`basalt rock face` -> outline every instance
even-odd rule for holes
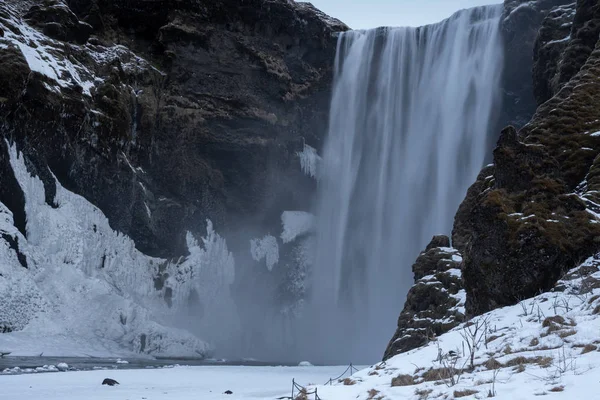
[[[534,88],[534,93],[538,106],[551,98],[559,91],[563,84],[560,72],[562,63],[565,59],[565,50],[570,41],[574,15],[576,10],[576,4],[574,3],[564,6],[559,6],[552,10],[544,20],[535,43],[534,50],[533,82]]]
[[[590,53],[578,71],[561,87],[556,87],[557,94],[539,107],[532,120],[519,131],[512,127],[505,128],[494,151],[494,164],[485,168],[469,191],[455,218],[452,243],[465,258],[462,266],[464,283],[467,294],[467,311],[469,315],[483,313],[498,307],[514,304],[520,300],[551,289],[564,273],[600,249],[599,199],[597,195],[600,146],[600,47],[596,34],[595,50]],[[575,15],[580,19],[572,25],[571,32],[595,26],[597,10],[587,2],[579,1]],[[579,54],[573,58],[569,43],[560,55],[562,61],[550,60],[547,65],[558,65],[559,76],[563,67],[580,63]]]
[[[398,327],[387,348],[384,355],[384,361],[398,354],[412,350],[426,344],[431,340],[455,327],[465,320],[464,307],[465,294],[462,283],[460,268],[462,258],[457,250],[449,247],[450,239],[445,236],[435,236],[427,247],[419,256],[412,268],[414,273],[415,284],[409,291],[404,308],[398,319]]]
[[[47,204],[53,204],[53,173],[64,187],[85,197],[101,209],[115,229],[132,237],[138,249],[153,256],[170,257],[186,253],[185,232],[202,232],[209,218],[222,233],[235,232],[241,224],[253,224],[258,229],[279,226],[281,211],[309,204],[306,197],[315,182],[303,175],[296,153],[306,144],[318,146],[326,130],[336,33],[348,28],[323,14],[309,4],[276,0],[231,1],[47,0],[35,4],[25,0],[0,3],[0,116],[2,137],[15,142],[28,159],[28,168],[45,182]],[[20,206],[15,203],[11,210],[16,217]]]
[[[581,69],[593,50],[600,34],[600,5],[595,1],[579,1],[570,5],[554,9],[545,20],[539,34],[534,51],[534,87],[537,103],[541,104],[553,96]]]
[[[536,103],[533,91],[533,85],[531,77],[533,66],[533,51],[540,28],[546,17],[555,7],[572,3],[574,0],[539,0],[535,1],[523,0],[505,0],[501,26],[505,50],[504,72],[502,85],[503,91],[502,95],[503,105],[499,117],[499,132],[505,125],[513,125],[519,128],[525,125],[536,110]]]

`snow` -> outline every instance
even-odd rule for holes
[[[572,399],[595,398],[600,388],[597,377],[600,370],[600,342],[598,338],[598,311],[600,307],[600,286],[590,283],[590,279],[600,280],[600,270],[585,278],[574,268],[558,285],[565,287],[563,292],[555,290],[524,301],[514,306],[501,308],[476,318],[433,340],[426,346],[398,356],[354,374],[349,382],[338,382],[332,386],[310,386],[309,391],[316,387],[321,398],[329,400],[415,399],[447,399],[456,398],[455,392],[470,390],[477,392],[462,398],[469,399],[487,398],[490,391],[495,392],[495,398],[518,400],[532,400],[546,394],[557,399]],[[415,385],[391,387],[391,379],[405,374],[415,378]],[[431,368],[467,368],[463,373],[442,376]],[[600,264],[600,256],[587,259],[580,267],[597,269]],[[475,343],[474,370],[469,372],[469,343]],[[558,316],[564,318],[564,323],[552,323],[548,318]],[[480,327],[479,334],[469,336],[476,326]],[[428,370],[433,379],[425,379],[424,375]],[[493,367],[492,359],[502,364]]]
[[[0,397],[8,399],[26,398],[30,400],[66,400],[147,399],[155,400],[166,399],[170,400],[261,399],[273,399],[291,395],[292,378],[302,385],[327,381],[332,377],[338,376],[347,367],[343,366],[325,367],[250,367],[207,366],[203,367],[180,367],[156,369],[95,371],[6,376],[0,377],[1,387]],[[100,385],[105,378],[115,379],[120,384],[112,387]],[[229,389],[234,393],[228,396],[223,393]]]
[[[58,363],[56,366],[57,369],[62,372],[66,372],[69,368],[69,365],[67,363],[61,362],[62,363]]]
[[[301,211],[284,211],[281,216],[283,230],[281,234],[281,238],[285,244],[293,241],[298,237],[311,232],[314,226],[314,215],[310,213]]]
[[[570,40],[571,38],[571,36],[569,35],[564,38],[557,40],[553,40],[546,43],[546,45],[549,45],[559,43],[565,42]]]
[[[92,76],[83,65],[79,64],[74,58],[69,58],[62,56],[58,56],[60,53],[59,49],[61,45],[21,21],[14,15],[10,15],[9,22],[19,27],[21,35],[16,34],[10,29],[4,29],[5,35],[5,39],[12,44],[18,46],[25,58],[31,70],[39,73],[56,82],[59,87],[70,87],[73,85],[80,85],[86,95],[91,96],[91,89],[94,85]],[[9,7],[5,10],[10,11]]]
[[[82,197],[67,190],[56,181],[56,209],[46,204],[44,187],[41,181],[28,172],[23,158],[14,147],[9,147],[10,162],[25,196],[26,238],[14,226],[12,213],[0,202],[0,232],[17,241],[19,250],[26,258],[28,269],[22,266],[16,253],[5,240],[0,240],[0,323],[10,327],[13,332],[0,335],[0,348],[12,351],[13,355],[104,356],[136,356],[203,357],[212,351],[212,347],[188,331],[171,327],[173,317],[187,311],[190,297],[195,296],[202,304],[205,314],[197,317],[199,327],[220,324],[224,329],[236,329],[230,311],[233,307],[229,287],[234,279],[234,260],[224,240],[215,231],[208,220],[206,234],[199,243],[191,234],[187,235],[189,256],[178,262],[149,257],[139,252],[131,239],[111,229],[108,220],[101,211]],[[155,286],[155,279],[162,271],[167,277],[161,290]],[[172,293],[171,305],[165,299],[167,289]]]
[[[273,267],[279,262],[279,248],[277,243],[277,239],[271,235],[267,235],[260,239],[254,239],[250,241],[250,251],[252,256],[254,260],[259,262],[263,259],[265,259],[266,265],[268,270],[272,271]]]
[[[318,170],[318,166],[321,160],[321,158],[318,154],[316,149],[310,146],[305,144],[303,151],[297,153],[300,160],[302,171],[307,175],[313,178],[317,178]]]

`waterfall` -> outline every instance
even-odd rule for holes
[[[503,52],[499,29],[502,6],[488,6],[461,11],[441,23],[419,28],[385,28],[344,33],[339,37],[329,131],[322,155],[317,211],[317,244],[304,337],[303,352],[315,362],[372,362],[379,360],[394,331],[396,320],[413,280],[411,265],[434,234],[450,234],[455,212],[484,163],[486,147],[498,108]]]

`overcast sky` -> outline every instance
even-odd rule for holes
[[[326,13],[342,21],[354,29],[363,29],[384,26],[420,26],[441,21],[460,9],[487,4],[500,4],[502,0],[308,0]]]

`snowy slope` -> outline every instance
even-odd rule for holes
[[[350,379],[339,382],[332,386],[318,386],[319,397],[329,400],[365,399],[444,399],[461,398],[472,399],[493,397],[514,400],[536,399],[544,395],[559,399],[600,399],[600,382],[598,378],[600,370],[600,271],[600,256],[588,260],[565,276],[552,292],[545,293],[514,306],[495,310],[432,340],[427,346],[398,356],[359,372]],[[471,369],[469,344],[476,349],[473,354],[473,369]]]
[[[204,306],[204,323],[215,323],[215,317],[230,297],[228,291],[234,277],[233,258],[222,238],[215,233],[210,222],[201,246],[189,233],[188,238],[189,257],[176,261],[151,258],[137,251],[132,240],[112,230],[106,217],[98,209],[83,198],[65,189],[57,181],[56,208],[46,205],[43,183],[28,172],[24,159],[12,146],[9,151],[11,165],[25,195],[27,222],[26,238],[14,227],[12,213],[0,203],[0,233],[18,244],[21,260],[9,240],[0,240],[0,324],[10,328],[13,332],[0,334],[0,349],[18,354],[37,355],[105,355],[131,352],[150,355],[203,357],[211,351],[210,346],[189,332],[167,327],[172,317],[184,312],[191,297]]]

